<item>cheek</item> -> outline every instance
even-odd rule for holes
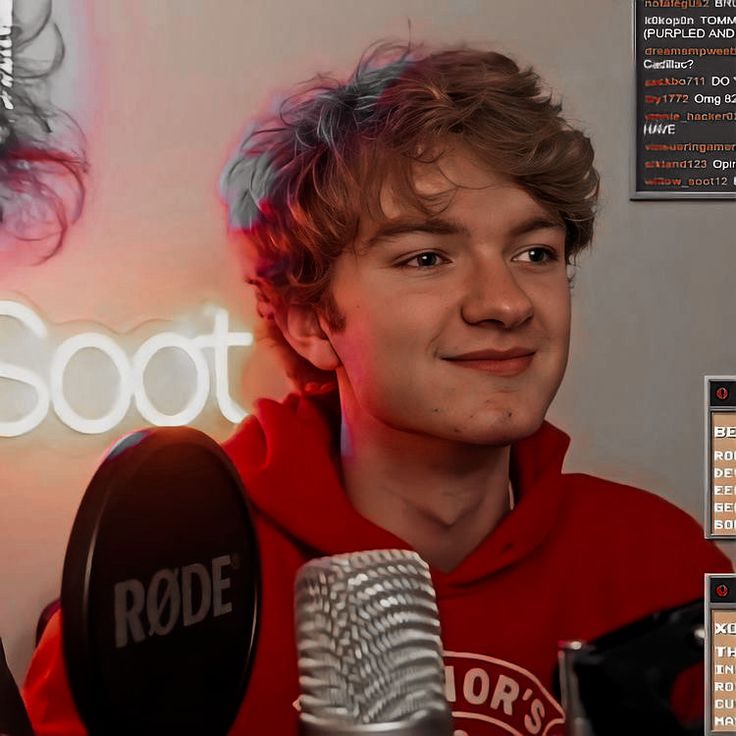
[[[345,295],[343,313],[346,319],[346,328],[344,332],[346,348],[357,354],[373,351],[385,354],[400,351],[406,352],[417,348],[430,329],[439,322],[437,299],[422,299],[411,293],[402,293],[395,289],[389,290],[376,288],[371,288],[371,284],[363,284],[359,294]]]
[[[558,381],[561,381],[568,363],[571,331],[571,308],[568,291],[566,298],[561,299],[557,307],[552,316],[551,337],[554,347],[554,351],[557,357],[557,364]]]
[[[571,313],[569,300],[562,304],[561,304],[556,316],[555,323],[556,321],[556,332],[567,341],[569,339],[571,328]]]
[[[565,278],[564,284],[561,280],[543,289],[539,289],[532,297],[533,301],[537,307],[537,316],[550,336],[556,339],[561,339],[569,337],[571,316],[571,302],[568,282]]]
[[[334,343],[343,365],[345,375],[360,403],[369,411],[392,412],[399,411],[416,402],[416,390],[425,383],[421,377],[425,374],[429,364],[424,358],[428,352],[428,338],[415,314],[410,314],[395,308],[377,313],[374,305],[370,311],[358,311],[347,315],[346,328],[339,342]]]
[[[403,358],[407,349],[407,334],[395,320],[386,319],[384,315],[376,314],[373,307],[369,310],[355,308],[347,311],[345,329],[337,335],[333,336],[332,344],[340,359],[349,379],[354,386],[380,381],[382,374],[390,373],[393,365],[403,362]]]

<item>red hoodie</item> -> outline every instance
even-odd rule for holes
[[[546,422],[537,433],[512,447],[512,480],[518,503],[491,534],[452,573],[433,571],[445,650],[447,696],[455,716],[456,736],[507,734],[559,736],[564,732],[562,710],[550,693],[558,640],[591,639],[657,610],[669,608],[702,596],[704,572],[731,572],[731,562],[703,536],[702,530],[692,518],[654,494],[582,474],[560,474],[569,437]],[[259,646],[250,684],[231,734],[269,733],[284,736],[296,735],[298,686],[293,627],[293,581],[298,567],[313,557],[377,548],[407,548],[406,543],[360,516],[350,505],[341,485],[335,427],[316,401],[291,395],[283,404],[264,399],[224,447],[242,475],[254,508],[263,566],[263,602]],[[23,693],[37,736],[84,734],[70,696],[61,653],[60,616],[53,617],[31,662]]]

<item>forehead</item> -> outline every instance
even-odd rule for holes
[[[494,169],[471,151],[461,146],[447,148],[434,162],[413,162],[406,173],[411,184],[411,188],[429,212],[423,212],[396,174],[385,177],[378,192],[380,219],[371,213],[364,213],[361,224],[361,233],[368,238],[371,233],[388,222],[409,217],[430,217],[440,214],[480,220],[492,216],[510,221],[516,218],[527,219],[531,217],[555,221],[562,226],[562,219],[559,214],[546,208],[509,176]]]

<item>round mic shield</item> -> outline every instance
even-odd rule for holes
[[[91,480],[77,514],[66,553],[62,583],[63,646],[70,684],[79,711],[91,734],[226,734],[238,711],[245,692],[255,650],[260,589],[260,571],[256,536],[239,475],[219,445],[206,435],[189,427],[147,429],[126,436],[113,447]]]

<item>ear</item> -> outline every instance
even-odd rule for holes
[[[330,341],[329,335],[324,329],[318,314],[312,306],[290,305],[283,312],[275,314],[275,319],[285,338],[294,350],[320,370],[333,371],[340,366],[341,362]]]

